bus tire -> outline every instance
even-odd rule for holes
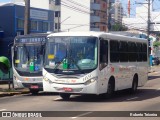
[[[64,100],[69,100],[71,94],[65,93],[60,93],[60,97]]]
[[[108,83],[107,92],[101,95],[102,98],[109,98],[113,96],[115,87],[115,81],[113,77],[111,78],[110,79]]]
[[[137,92],[138,82],[138,76],[136,74],[133,79],[132,86],[130,89],[130,93],[133,94]]]
[[[111,78],[108,83],[107,92],[108,97],[111,97],[113,95],[115,86],[115,83],[113,78]]]
[[[37,95],[39,91],[40,90],[34,90],[30,89],[30,93],[33,95]]]

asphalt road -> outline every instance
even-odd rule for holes
[[[139,114],[139,111],[160,111],[160,72],[156,72],[149,75],[149,79],[145,86],[141,88],[139,88],[137,93],[132,95],[127,92],[126,90],[117,92],[115,94],[112,98],[108,99],[104,99],[98,96],[90,96],[92,95],[85,96],[81,96],[75,95],[71,96],[70,100],[68,101],[63,101],[58,95],[51,93],[43,93],[43,92],[38,95],[34,96],[30,94],[21,95],[6,97],[0,98],[0,112],[11,111],[64,111],[73,111],[71,116],[63,117],[61,116],[66,116],[67,112],[60,112],[54,113],[50,113],[56,115],[59,117],[54,118],[55,120],[70,119],[74,119],[78,120],[80,119],[95,120],[99,119],[108,120],[138,120],[159,120],[160,118],[156,117],[114,117],[103,117],[101,116],[105,116],[110,113],[104,112],[105,111],[138,111],[135,113]],[[45,118],[23,118],[24,119],[51,119],[53,120],[53,118],[49,117]],[[13,118],[9,118],[7,119],[17,120],[22,118],[16,118],[17,117]],[[118,116],[119,113],[116,112],[111,114],[115,115],[114,114]],[[75,111],[81,111],[79,112],[73,112]],[[97,111],[103,111],[101,112],[95,112]],[[0,118],[0,119],[4,119],[5,118]]]

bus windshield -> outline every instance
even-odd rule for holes
[[[17,70],[25,72],[37,72],[42,71],[42,64],[43,66],[42,62],[43,58],[42,58],[43,56],[41,55],[42,45],[28,44],[24,44],[22,45],[18,45],[14,47],[14,65]]]
[[[97,66],[97,50],[98,44],[97,37],[76,36],[59,36],[56,37],[50,37],[49,36],[48,41],[46,44],[46,50],[44,64],[44,68],[47,70],[51,70],[49,71],[53,73],[57,73],[57,72],[61,74],[66,73],[84,72],[88,70],[92,70],[96,68]]]

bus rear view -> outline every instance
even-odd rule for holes
[[[12,60],[13,72],[13,76],[14,88],[29,88],[30,92],[33,94],[37,94],[38,92],[43,90],[42,79],[42,73],[43,57],[43,53],[44,45],[46,40],[46,36],[49,34],[32,34],[28,35],[25,35],[16,37],[14,41],[14,44],[12,48]]]

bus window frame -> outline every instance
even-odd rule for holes
[[[104,69],[108,64],[109,60],[108,58],[109,54],[109,40],[107,39],[103,39],[103,38],[99,40],[99,69],[100,71]],[[105,54],[107,53],[107,55],[103,56],[102,60],[103,59],[104,59],[105,56],[106,60],[107,61],[102,61],[102,64],[101,61],[101,53],[102,55],[101,50],[101,44],[102,42],[100,41],[106,42],[108,47],[107,46],[107,50]],[[102,52],[104,50],[103,48]],[[102,45],[103,45],[103,44],[102,43]]]

